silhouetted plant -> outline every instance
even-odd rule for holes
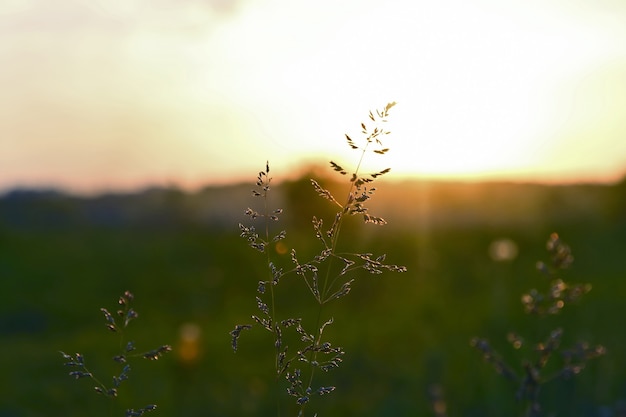
[[[131,368],[129,363],[132,359],[141,358],[151,360],[157,360],[163,355],[171,351],[171,346],[163,345],[155,349],[135,354],[136,349],[134,341],[124,341],[124,331],[128,326],[130,322],[137,318],[138,314],[130,305],[134,297],[128,290],[118,300],[120,307],[114,315],[105,308],[101,308],[107,329],[120,335],[121,351],[111,359],[122,368],[120,373],[112,377],[111,385],[106,384],[99,379],[88,369],[83,355],[79,353],[72,355],[60,352],[63,358],[67,361],[64,365],[74,369],[68,373],[75,379],[90,378],[95,384],[94,391],[112,399],[118,396],[118,390],[122,382],[128,379]],[[151,404],[138,409],[127,409],[125,415],[127,417],[141,416],[146,412],[155,410],[157,405]]]
[[[605,348],[601,345],[591,347],[587,342],[579,342],[570,349],[561,349],[562,329],[558,327],[550,333],[544,341],[534,344],[534,354],[532,359],[524,359],[519,370],[506,363],[503,359],[491,346],[487,340],[474,337],[469,344],[481,352],[484,360],[492,365],[499,374],[517,385],[516,399],[524,404],[524,416],[537,417],[541,415],[540,388],[545,383],[562,378],[567,379],[579,374],[584,368],[587,361],[605,354]],[[521,300],[526,313],[538,316],[542,316],[558,314],[567,304],[577,301],[586,293],[591,290],[591,284],[571,284],[558,277],[559,272],[570,267],[574,259],[569,246],[562,242],[558,234],[552,233],[547,242],[547,249],[551,257],[551,263],[537,262],[536,266],[539,271],[547,276],[550,281],[548,290],[544,292],[533,289],[522,296]],[[525,343],[523,337],[511,331],[506,337],[515,349],[521,349]],[[561,363],[558,369],[547,374],[546,367],[548,360],[560,353]]]
[[[361,153],[355,168],[351,171],[331,160],[330,167],[348,180],[348,190],[342,201],[311,178],[311,183],[318,195],[335,207],[336,212],[328,227],[321,218],[314,216],[312,220],[314,236],[320,247],[319,252],[307,261],[301,260],[294,248],[290,251],[291,269],[285,270],[279,266],[271,247],[286,238],[286,230],[275,232],[270,224],[278,222],[284,210],[270,207],[269,198],[272,180],[268,163],[258,175],[253,196],[262,199],[262,208],[258,211],[249,207],[244,213],[253,221],[260,220],[262,224],[260,232],[254,225],[239,224],[241,236],[246,239],[251,247],[264,254],[267,271],[267,277],[258,281],[256,303],[259,313],[252,316],[254,323],[237,325],[231,332],[233,350],[237,350],[239,338],[243,330],[249,330],[254,326],[261,327],[273,335],[275,377],[286,379],[286,394],[294,397],[299,416],[303,416],[306,407],[313,397],[326,395],[334,391],[336,386],[316,386],[316,375],[319,371],[328,372],[338,367],[343,362],[344,350],[325,339],[324,330],[334,322],[333,317],[324,317],[324,306],[347,295],[350,291],[359,270],[378,275],[384,271],[405,272],[405,267],[385,263],[385,254],[376,256],[371,253],[348,253],[337,250],[342,224],[347,216],[361,215],[366,224],[384,225],[387,221],[369,213],[366,204],[376,190],[371,184],[379,177],[389,172],[389,168],[373,173],[363,174],[360,169],[365,156],[370,153],[384,155],[389,149],[383,146],[383,137],[389,133],[383,126],[394,103],[389,103],[381,110],[368,114],[374,128],[361,124],[363,139],[359,143],[346,134],[348,147]],[[297,278],[312,298],[317,311],[313,312],[313,323],[304,320],[305,310],[294,315],[280,317],[277,310],[278,301],[275,289],[285,278]],[[286,332],[295,332],[294,342],[288,347]]]

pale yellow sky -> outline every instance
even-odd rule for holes
[[[276,177],[287,176],[301,165],[318,158],[352,162],[342,134],[357,132],[368,111],[397,100],[390,118],[389,155],[383,166],[391,166],[396,178],[404,175],[556,181],[602,181],[619,179],[626,171],[626,4],[620,0],[449,0],[445,1],[291,0],[4,0],[0,5],[0,190],[18,186],[55,186],[83,192],[136,188],[150,184],[175,184],[187,187],[244,178],[251,179],[269,158]]]

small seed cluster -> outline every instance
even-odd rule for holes
[[[64,352],[60,352],[66,361],[64,365],[74,369],[68,374],[76,379],[89,378],[96,384],[94,388],[95,392],[110,398],[117,398],[119,386],[129,378],[131,367],[128,362],[134,358],[141,358],[151,360],[156,360],[173,349],[168,345],[162,345],[155,349],[140,353],[135,353],[136,348],[133,341],[122,343],[123,349],[111,359],[122,367],[120,372],[112,377],[110,386],[97,378],[93,374],[87,367],[83,355],[79,353],[71,355]],[[122,342],[123,340],[124,332],[131,322],[140,316],[130,305],[134,298],[132,292],[126,291],[118,300],[119,308],[114,315],[105,308],[101,308],[105,321],[106,328],[111,332],[119,334]],[[140,416],[149,411],[156,409],[156,405],[151,404],[139,409],[126,409],[126,417]]]

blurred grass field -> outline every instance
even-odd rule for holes
[[[432,415],[427,391],[435,384],[443,388],[450,416],[514,416],[521,412],[514,398],[516,388],[495,373],[468,344],[473,336],[485,337],[511,364],[519,366],[523,352],[513,350],[505,339],[508,331],[517,331],[530,341],[542,341],[555,326],[564,328],[563,346],[582,340],[606,346],[608,355],[590,362],[581,374],[570,380],[546,384],[541,393],[545,412],[565,416],[615,416],[626,401],[626,335],[622,321],[626,314],[626,181],[614,186],[581,186],[557,187],[505,184],[478,185],[466,184],[395,184],[383,185],[371,211],[379,210],[390,224],[381,228],[352,224],[346,237],[354,250],[387,254],[387,261],[408,266],[407,274],[362,275],[348,297],[330,307],[336,322],[328,329],[336,343],[345,348],[344,364],[331,376],[338,391],[318,402],[319,415],[397,416]],[[138,194],[81,198],[52,193],[12,193],[0,198],[0,334],[1,340],[0,417],[79,416],[123,415],[123,409],[158,403],[154,416],[276,416],[276,388],[272,383],[273,364],[267,335],[259,330],[243,334],[237,354],[231,351],[229,331],[255,313],[255,286],[264,272],[262,259],[240,238],[237,223],[244,220],[243,210],[252,203],[247,186],[232,186],[188,194],[175,190],[153,190]],[[168,342],[175,350],[156,363],[137,363],[114,405],[92,391],[90,380],[73,381],[58,351],[82,352],[93,371],[107,379],[117,371],[109,363],[119,344],[117,337],[106,330],[100,307],[115,309],[116,299],[126,290],[133,291],[139,318],[131,325],[128,336],[146,350]],[[576,262],[564,276],[570,282],[589,282],[594,288],[578,305],[567,306],[559,316],[541,319],[524,315],[519,296],[533,287],[547,288],[547,281],[533,269],[537,260],[548,260],[544,241],[555,231],[571,246]],[[325,209],[312,193],[302,191],[302,181],[281,185],[278,201],[289,215],[285,244],[303,253],[311,250],[310,213]],[[495,261],[489,254],[490,245],[503,239],[514,243],[518,255],[507,261]],[[303,303],[294,291],[292,302]]]

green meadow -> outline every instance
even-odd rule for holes
[[[518,387],[498,375],[469,342],[474,337],[486,338],[508,363],[520,370],[523,358],[532,356],[534,343],[543,341],[555,327],[563,328],[563,347],[583,340],[606,347],[607,355],[590,361],[578,376],[547,382],[539,393],[545,416],[621,416],[626,408],[626,338],[623,321],[626,316],[626,180],[614,185],[552,185],[495,183],[381,182],[370,209],[389,223],[383,227],[355,222],[346,225],[342,241],[356,249],[386,255],[388,262],[407,266],[404,274],[358,275],[350,294],[329,308],[336,323],[328,328],[335,343],[345,348],[344,363],[331,375],[337,390],[316,403],[318,416],[432,416],[432,389],[442,390],[448,416],[515,416],[523,413],[515,397]],[[283,396],[285,417],[292,399],[281,394],[285,384],[274,384],[271,342],[267,333],[256,329],[242,334],[237,354],[232,351],[229,331],[255,314],[257,281],[266,275],[262,259],[239,235],[238,223],[247,221],[242,212],[253,203],[250,184],[208,188],[195,192],[157,188],[135,193],[80,197],[49,191],[12,191],[0,197],[0,370],[0,417],[122,416],[127,408],[156,403],[159,408],[149,416],[276,416],[277,395]],[[116,309],[117,298],[127,289],[135,295],[134,307],[140,316],[129,327],[126,337],[143,350],[170,343],[174,351],[155,362],[137,362],[115,402],[95,393],[90,379],[72,380],[58,351],[82,353],[93,372],[106,380],[118,371],[110,359],[119,348],[119,338],[107,330],[100,308]],[[559,315],[540,318],[524,314],[520,296],[533,288],[546,289],[550,282],[535,269],[537,260],[549,261],[545,245],[551,232],[557,232],[571,248],[576,261],[562,276],[570,283],[590,283],[593,289],[575,304],[567,305]],[[286,212],[277,228],[287,229],[287,238],[274,249],[287,266],[291,247],[302,253],[316,253],[310,218],[332,213],[304,179],[278,184],[274,202]],[[286,309],[305,303],[300,290],[285,285]],[[515,350],[506,339],[511,331],[524,336],[527,343]],[[560,359],[554,356],[552,366],[557,370]]]

